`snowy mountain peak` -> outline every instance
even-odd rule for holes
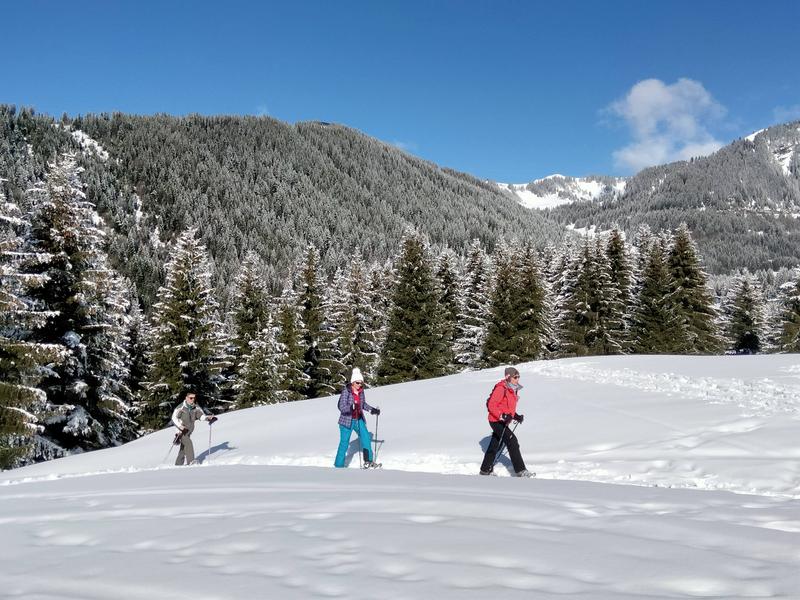
[[[497,183],[500,188],[513,194],[523,206],[533,209],[545,209],[575,202],[581,202],[610,199],[620,196],[625,191],[626,179],[622,178],[603,176],[591,176],[579,178],[567,176],[560,174],[554,174],[525,184],[513,184]]]
[[[790,177],[794,172],[800,174],[797,170],[793,169],[793,165],[800,164],[800,154],[798,150],[800,146],[800,121],[759,130],[743,138],[757,147],[762,144],[766,147],[785,176]]]

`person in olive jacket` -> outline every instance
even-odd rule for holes
[[[518,394],[522,387],[519,383],[520,375],[519,371],[513,367],[507,367],[504,372],[504,379],[496,383],[487,402],[489,424],[492,430],[492,437],[484,457],[480,470],[480,475],[493,475],[493,468],[496,456],[502,441],[508,449],[514,471],[514,476],[521,477],[532,477],[536,474],[528,471],[521,455],[518,440],[509,427],[512,421],[523,423],[524,416],[517,413]]]
[[[196,396],[194,392],[187,392],[184,401],[174,409],[172,417],[172,422],[179,430],[180,435],[176,442],[180,444],[180,448],[176,460],[175,465],[183,465],[185,460],[186,464],[192,464],[195,460],[194,450],[191,435],[194,430],[195,420],[206,420],[211,424],[218,420],[216,416],[208,415],[199,407],[195,403]]]

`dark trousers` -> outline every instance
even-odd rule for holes
[[[512,431],[501,422],[489,422],[492,429],[492,437],[481,466],[481,471],[489,471],[493,466],[501,441],[501,435],[505,446],[508,450],[512,463],[515,472],[520,472],[527,469],[521,455],[517,438]]]

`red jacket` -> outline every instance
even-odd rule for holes
[[[516,412],[518,397],[516,391],[508,385],[505,379],[498,382],[494,387],[489,398],[487,406],[488,408],[488,418],[489,422],[499,422],[503,413],[509,414],[513,416]]]

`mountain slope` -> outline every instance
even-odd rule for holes
[[[433,243],[463,251],[474,237],[490,247],[501,238],[521,237],[555,241],[563,235],[562,230],[539,215],[523,209],[491,185],[422,160],[347,127],[320,123],[287,124],[270,118],[242,117],[140,117],[117,114],[78,118],[73,124],[101,144],[115,160],[113,168],[118,180],[138,194],[145,217],[144,227],[157,228],[163,239],[190,225],[197,225],[216,263],[218,276],[224,291],[246,250],[255,250],[268,265],[268,278],[274,286],[281,281],[309,242],[319,246],[324,266],[331,270],[346,264],[357,250],[368,260],[384,261],[398,252],[399,240],[410,226],[424,232]]]
[[[577,595],[598,600],[721,597],[730,600],[755,597],[792,598],[800,585],[800,472],[796,443],[800,421],[800,366],[795,355],[760,357],[623,357],[568,360],[521,364],[524,422],[517,430],[525,459],[540,475],[533,481],[475,476],[487,430],[483,400],[499,374],[497,369],[368,390],[369,401],[383,408],[379,424],[384,471],[357,470],[357,443],[351,444],[351,469],[330,468],[338,435],[334,397],[227,413],[215,424],[209,457],[206,424],[200,423],[194,439],[204,465],[176,468],[164,465],[172,434],[165,430],[123,446],[0,473],[1,588],[8,597],[70,599],[198,598],[208,600],[270,597],[439,598],[551,598]]]
[[[684,221],[691,228],[709,269],[713,272],[727,272],[746,267],[753,270],[796,266],[800,248],[800,121],[769,128],[736,141],[709,156],[646,169],[629,179],[623,195],[593,203],[575,203],[557,207],[551,211],[551,216],[563,224],[604,229],[617,224],[632,233],[640,224],[647,224],[652,228],[674,228]]]
[[[511,192],[518,200],[521,205],[533,209],[540,209],[553,208],[561,205],[579,202],[613,199],[624,193],[626,180],[622,178],[599,176],[592,176],[580,178],[570,177],[556,174],[524,184],[496,184],[502,189]]]

